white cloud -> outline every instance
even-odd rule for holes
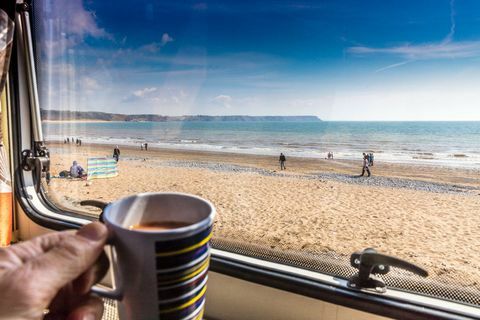
[[[190,104],[193,97],[188,95],[182,88],[166,86],[161,88],[151,87],[147,87],[134,91],[130,94],[122,99],[122,102],[129,104],[129,103],[133,103],[137,104],[141,101],[141,107],[145,109],[150,113],[160,112],[161,113],[168,111],[172,112],[173,109],[181,109]]]
[[[84,90],[93,91],[93,90],[97,90],[101,88],[97,80],[91,77],[87,76],[86,76],[82,78],[81,84]]]
[[[160,43],[156,42],[153,42],[139,47],[139,50],[142,52],[151,53],[155,53],[159,51],[161,47]]]
[[[164,46],[168,43],[171,42],[175,41],[174,40],[168,33],[164,33],[162,36],[161,41],[161,45]]]
[[[452,42],[446,43],[444,42],[436,44],[406,45],[398,46],[394,47],[378,48],[360,46],[348,48],[347,52],[359,55],[378,54],[383,54],[395,56],[411,60],[443,59],[448,58],[461,58],[476,57],[480,56],[480,41],[462,41],[460,42]]]
[[[227,95],[219,95],[215,97],[211,100],[211,101],[222,106],[227,109],[232,107],[232,102],[233,100],[231,96]]]
[[[451,42],[455,33],[456,23],[455,24],[455,19],[454,0],[451,0],[450,3],[450,21],[451,25],[449,34],[445,37],[444,42]]]
[[[38,25],[40,29],[39,35],[40,39],[39,43],[43,44],[44,53],[50,56],[62,54],[66,49],[74,47],[83,42],[86,37],[113,39],[111,35],[107,33],[104,29],[98,26],[93,12],[87,10],[84,6],[82,0],[71,0],[67,1],[59,0],[40,0],[37,6],[45,8],[45,15]]]
[[[153,92],[157,91],[157,88],[153,87],[148,87],[146,88],[142,88],[144,89],[137,90],[132,93],[132,95],[137,97],[142,98],[148,95]]]
[[[419,44],[406,44],[397,46],[380,48],[381,47],[356,46],[348,48],[346,52],[353,54],[362,56],[375,54],[393,56],[406,60],[401,62],[395,63],[379,69],[376,72],[382,71],[401,66],[413,61],[439,59],[465,58],[480,57],[480,40],[466,41],[453,41],[456,27],[454,5],[454,0],[450,0],[450,31],[440,42],[436,42]]]
[[[165,32],[162,36],[162,37],[160,42],[154,42],[146,44],[138,48],[141,52],[151,53],[155,53],[159,52],[161,48],[165,46],[167,43],[172,42],[175,40]]]

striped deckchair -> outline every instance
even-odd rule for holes
[[[116,177],[118,174],[117,163],[114,158],[100,157],[88,158],[87,163],[87,180]]]

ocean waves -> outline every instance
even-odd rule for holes
[[[326,158],[328,152],[334,152],[334,159],[361,159],[363,152],[373,152],[377,161],[423,164],[456,167],[480,168],[480,123],[436,123],[432,122],[420,123],[366,123],[348,122],[292,123],[209,123],[130,123],[86,123],[82,124],[62,123],[44,123],[44,132],[48,141],[63,141],[66,137],[82,139],[83,143],[137,146],[140,150],[140,144],[147,142],[151,147],[186,150],[225,152],[277,156],[281,151],[288,156],[316,158]],[[285,131],[279,130],[278,126],[284,127]]]

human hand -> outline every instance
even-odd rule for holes
[[[91,286],[100,280],[105,274],[108,269],[108,260],[103,250],[108,234],[106,227],[100,223],[96,222],[85,226],[77,231],[56,232],[41,236],[0,250],[0,319],[36,319],[53,319],[86,320],[101,319],[103,312],[103,304],[100,298],[89,295]],[[45,310],[49,311],[45,317]]]

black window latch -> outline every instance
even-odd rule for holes
[[[81,207],[82,206],[92,206],[101,209],[101,212],[99,216],[98,220],[103,223],[104,222],[103,215],[105,207],[106,207],[110,204],[99,200],[84,200],[80,202]]]
[[[358,251],[352,254],[350,260],[351,266],[359,270],[358,273],[351,277],[348,282],[348,287],[360,290],[368,290],[382,293],[386,292],[386,285],[382,279],[373,275],[374,274],[386,274],[390,271],[390,267],[400,268],[406,270],[423,277],[428,277],[428,272],[422,268],[401,259],[394,257],[378,253],[374,248],[368,248],[362,251]]]
[[[41,182],[41,178],[44,177],[46,178],[47,184],[50,183],[50,156],[49,151],[46,147],[42,142],[36,142],[35,145],[34,151],[28,150],[21,151],[22,161],[21,165],[24,171],[33,171],[34,177],[35,188],[36,192],[40,191]]]

